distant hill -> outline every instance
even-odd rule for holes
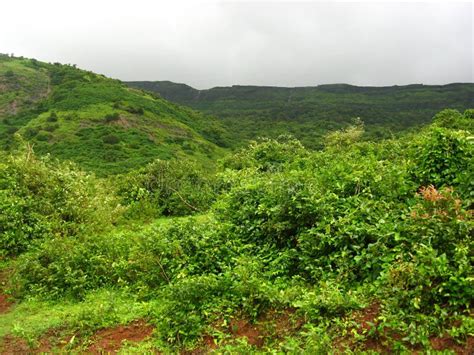
[[[22,137],[32,143],[35,151],[40,154],[50,153],[54,157],[73,160],[85,169],[93,171],[101,175],[124,172],[143,165],[156,158],[166,159],[184,157],[190,157],[205,163],[220,157],[228,144],[225,130],[218,120],[165,100],[156,95],[136,89],[130,88],[121,82],[68,65],[42,63],[33,59],[13,58],[6,55],[0,55],[0,149],[11,150],[16,144],[15,134],[19,133]]]
[[[381,87],[361,87],[344,84],[289,88],[283,87],[244,86],[218,87],[206,90],[198,90],[184,84],[179,84],[167,81],[135,81],[126,83],[131,86],[160,94],[165,99],[191,107],[204,113],[219,117],[230,132],[236,144],[260,136],[277,136],[281,134],[290,133],[297,137],[308,147],[317,148],[321,146],[321,136],[328,132],[348,125],[354,118],[359,117],[364,121],[366,128],[366,139],[383,138],[430,122],[434,114],[445,108],[463,110],[474,107],[474,83],[458,83],[446,85],[416,85]]]

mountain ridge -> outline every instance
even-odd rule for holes
[[[156,93],[168,100],[191,107],[205,114],[215,116],[220,119],[230,132],[234,134],[234,141],[245,142],[260,136],[276,137],[289,132],[310,148],[321,148],[323,137],[327,132],[347,127],[357,116],[365,122],[367,139],[387,138],[411,129],[415,129],[430,122],[433,116],[442,109],[450,108],[462,111],[474,106],[474,83],[453,83],[442,85],[411,84],[402,86],[362,87],[345,84],[328,84],[306,87],[243,86],[238,85],[201,90],[195,89],[186,84],[180,84],[168,81],[126,82],[127,85]]]

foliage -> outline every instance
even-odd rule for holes
[[[328,147],[335,147],[340,148],[348,146],[360,140],[364,132],[364,126],[362,121],[358,117],[353,124],[344,129],[329,133],[325,137],[325,145]]]
[[[445,109],[436,114],[433,118],[433,123],[435,126],[452,129],[463,130],[467,130],[472,131],[474,127],[474,110],[470,109],[466,110],[463,115],[459,111],[452,109]]]
[[[217,193],[215,180],[209,171],[207,171],[191,160],[180,159],[182,160],[164,161],[158,159],[142,168],[117,179],[118,193],[122,198],[123,203],[131,207],[127,213],[136,217],[140,215],[155,217],[162,215],[169,216],[180,216],[208,210],[215,198]]]
[[[0,255],[16,255],[24,251],[34,244],[35,240],[39,240],[47,238],[71,236],[102,229],[113,221],[115,212],[114,201],[113,197],[108,196],[104,190],[94,178],[79,171],[71,163],[59,163],[48,158],[36,158],[30,147],[26,145],[25,150],[12,156],[8,156],[0,165]]]
[[[413,172],[415,179],[425,186],[432,184],[437,187],[450,186],[458,186],[465,181],[464,173],[469,171],[469,167],[472,165],[474,156],[474,145],[468,141],[468,133],[464,131],[453,131],[440,128],[435,128],[427,134],[415,153]]]
[[[240,170],[252,167],[262,171],[274,171],[281,170],[284,165],[291,163],[297,164],[302,158],[308,155],[307,151],[299,141],[290,136],[281,136],[276,139],[261,138],[257,141],[250,142],[249,147],[241,150],[230,156],[222,160],[221,164],[224,169],[229,168],[233,170]]]

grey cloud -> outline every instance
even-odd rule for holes
[[[359,85],[385,85],[417,83],[438,84],[473,81],[473,3],[362,3],[228,2],[184,3],[137,0],[67,2],[56,0],[11,2],[1,5],[7,15],[0,22],[0,52],[10,52],[43,60],[70,63],[123,80],[169,80],[187,83],[198,88],[238,84],[301,86],[341,82]]]

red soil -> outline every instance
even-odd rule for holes
[[[354,320],[359,324],[359,332],[366,332],[370,330],[373,325],[374,327],[377,323],[377,318],[380,313],[380,304],[375,302],[369,306],[360,311],[353,313]]]
[[[12,304],[11,300],[10,302],[8,296],[3,294],[0,294],[0,314],[2,314],[8,312],[12,305]]]
[[[259,347],[263,346],[263,338],[261,333],[257,327],[251,324],[246,320],[242,319],[238,320],[233,319],[230,323],[229,329],[232,334],[237,338],[246,337],[249,344]]]
[[[455,342],[455,340],[448,335],[443,337],[434,337],[430,338],[431,347],[435,350],[450,350],[457,354],[468,355],[474,354],[474,337],[468,337],[465,345],[461,345]],[[372,326],[376,326],[378,322],[377,319],[380,313],[380,303],[374,303],[364,309],[352,313],[351,319],[355,321],[358,325],[356,330],[359,334],[366,333],[370,330]],[[371,350],[383,354],[387,354],[394,353],[386,343],[389,338],[400,340],[402,336],[392,333],[386,329],[381,337],[377,339],[369,338],[365,339],[363,345],[363,350]],[[347,348],[353,349],[354,342],[351,336],[345,336],[336,340],[334,347],[337,353],[344,353]],[[420,346],[410,347],[412,355],[422,353]]]
[[[211,349],[215,349],[217,348],[217,344],[215,342],[213,337],[209,335],[205,335],[203,338],[203,342],[206,348]]]
[[[474,337],[468,337],[465,345],[463,346],[455,342],[452,338],[448,336],[442,337],[434,337],[429,340],[433,349],[438,351],[443,350],[451,350],[458,354],[469,355],[474,354]]]
[[[4,355],[17,354],[27,354],[31,353],[30,348],[25,340],[11,335],[6,335],[0,342],[0,354]]]
[[[246,319],[233,319],[227,327],[221,327],[222,321],[215,322],[215,328],[221,331],[230,333],[232,339],[241,338],[246,338],[248,343],[257,347],[263,347],[266,338],[274,338],[282,339],[286,336],[292,334],[302,327],[304,320],[293,317],[295,310],[290,308],[283,311],[279,311],[271,310],[260,317],[256,323],[252,323]],[[214,336],[207,334],[203,336],[200,346],[194,350],[182,352],[185,354],[190,354],[195,355],[206,354],[219,348],[220,344],[216,344]],[[230,340],[224,340],[223,345],[232,341]]]
[[[98,331],[92,338],[93,344],[89,347],[88,352],[93,354],[110,353],[116,353],[122,346],[122,341],[138,342],[143,340],[150,336],[153,331],[153,327],[142,320],[139,320],[125,326],[118,326],[113,328],[109,328]]]

